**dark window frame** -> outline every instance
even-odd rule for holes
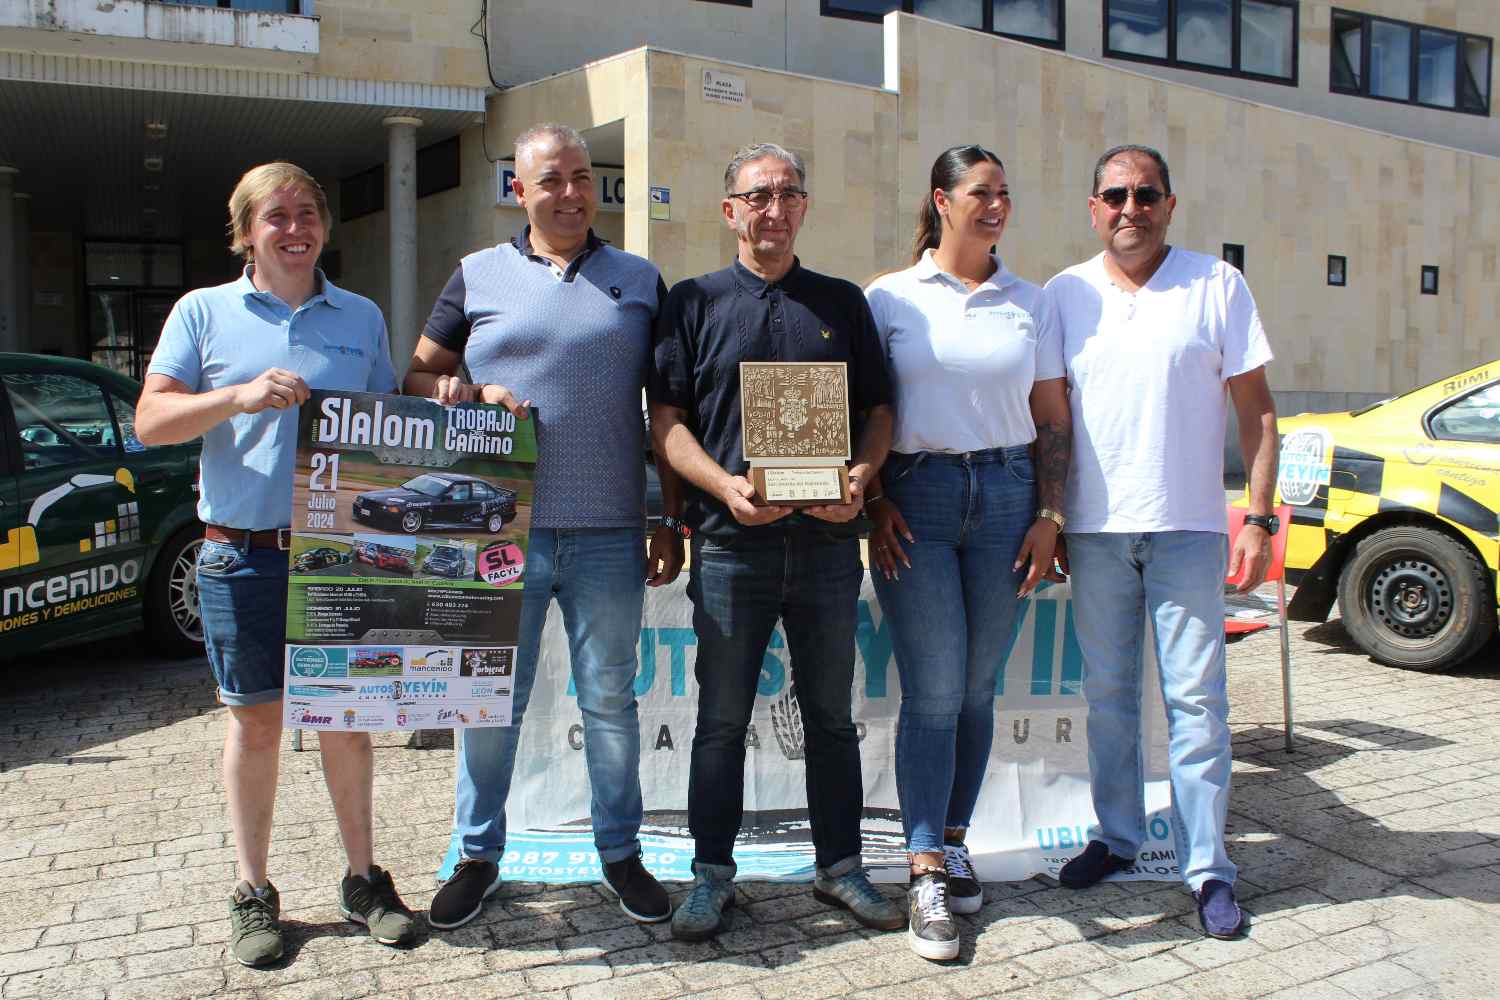
[[[981,0],[983,12],[982,27],[976,28],[960,25],[953,26],[1057,50],[1064,50],[1066,46],[1066,0],[1055,0],[1058,20],[1058,37],[1055,41],[1044,38],[998,31],[993,28],[993,0]],[[880,23],[885,15],[840,9],[833,5],[837,0],[820,0],[820,16],[860,21],[870,23]],[[916,13],[914,0],[899,0],[892,4],[892,9],[906,13]]]
[[[1329,92],[1386,102],[1483,117],[1491,117],[1492,93],[1485,93],[1483,110],[1463,106],[1462,74],[1466,64],[1465,53],[1466,43],[1473,41],[1484,43],[1488,49],[1484,77],[1485,85],[1491,85],[1494,65],[1494,38],[1335,7],[1330,10],[1330,48],[1337,42],[1332,30],[1333,18],[1357,19],[1361,24],[1359,84],[1353,88],[1338,85],[1334,75],[1333,60],[1330,53]],[[1372,93],[1372,75],[1370,71],[1373,26],[1376,21],[1408,29],[1410,36],[1408,97],[1404,99]],[[1455,105],[1451,107],[1419,100],[1421,32],[1445,35],[1453,39],[1456,47],[1454,90]]]
[[[1422,265],[1419,281],[1419,294],[1437,296],[1440,292],[1440,269],[1438,265]],[[1427,278],[1430,273],[1432,280],[1432,286],[1430,291],[1427,286]]]
[[[1327,259],[1325,273],[1327,285],[1331,287],[1347,287],[1348,273],[1348,264],[1346,255],[1328,254]],[[1339,280],[1335,281],[1333,273],[1333,265],[1335,261],[1339,261]]]
[[[1285,77],[1240,70],[1241,53],[1243,0],[1231,0],[1231,66],[1227,68],[1180,59],[1177,55],[1178,0],[1162,0],[1166,3],[1167,53],[1166,58],[1116,50],[1110,47],[1109,33],[1111,0],[1104,0],[1102,7],[1102,51],[1106,58],[1124,60],[1294,87],[1299,86],[1300,66],[1300,0],[1255,0],[1260,3],[1287,8],[1292,11],[1291,77]]]
[[[1223,243],[1222,256],[1223,260],[1244,274],[1245,248],[1243,244],[1229,243]]]

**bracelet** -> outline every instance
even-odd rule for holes
[[[866,497],[864,500],[864,505],[867,506],[876,502],[888,499],[883,493],[872,497]]]

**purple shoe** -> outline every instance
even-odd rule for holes
[[[1195,895],[1200,922],[1205,933],[1211,937],[1226,940],[1238,937],[1244,929],[1244,916],[1235,899],[1232,885],[1221,880],[1212,879],[1205,882]]]

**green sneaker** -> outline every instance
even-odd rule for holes
[[[723,928],[723,912],[735,904],[734,876],[736,871],[736,865],[717,865],[694,861],[692,867],[696,877],[695,885],[688,896],[676,909],[672,917],[672,934],[674,938],[689,941],[703,941],[715,936]]]
[[[266,894],[259,897],[248,881],[241,881],[235,888],[230,900],[230,914],[231,930],[229,940],[230,954],[242,965],[253,967],[263,966],[274,962],[283,955],[283,939],[279,923],[279,893],[268,881]]]
[[[346,873],[340,885],[340,907],[344,916],[354,922],[366,925],[372,938],[383,945],[408,945],[416,938],[417,928],[415,916],[404,904],[397,894],[390,874],[372,863],[368,878]]]

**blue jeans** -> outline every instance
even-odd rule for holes
[[[1224,839],[1232,763],[1226,684],[1223,587],[1227,560],[1227,536],[1211,532],[1172,531],[1152,533],[1087,533],[1067,535],[1077,632],[1085,664],[1084,691],[1088,704],[1088,736],[1093,799],[1104,841],[1115,855],[1134,858],[1147,837],[1141,756],[1141,643],[1145,614],[1150,614],[1169,731],[1169,763],[1178,852],[1183,879],[1195,891],[1212,878],[1233,884],[1237,869],[1226,855]]]
[[[454,829],[438,878],[448,878],[460,857],[497,861],[506,843],[505,811],[524,714],[533,687],[543,627],[550,602],[557,598],[569,644],[573,677],[583,721],[585,758],[592,792],[591,813],[595,843],[602,863],[632,857],[639,849],[642,802],[639,778],[640,735],[634,686],[644,596],[645,546],[642,528],[592,529],[532,529],[528,543],[510,726],[461,730],[458,734]]]
[[[734,842],[741,827],[747,733],[768,644],[778,617],[785,626],[792,686],[785,691],[770,691],[775,734],[760,734],[760,753],[803,753],[806,766],[806,793],[817,866],[827,868],[860,855],[863,796],[858,736],[851,716],[858,592],[864,575],[856,538],[839,540],[791,530],[777,542],[694,540],[689,593],[698,645],[695,674],[700,691],[689,781],[689,827],[695,841],[695,861],[731,865]]]
[[[1011,569],[1036,510],[1035,472],[1026,446],[955,455],[937,453],[891,454],[881,474],[886,496],[899,508],[916,542],[903,544],[911,563],[895,580],[874,573],[875,589],[891,631],[902,693],[896,740],[897,788],[909,852],[942,852],[945,829],[969,826],[985,774],[993,737],[996,676],[1012,644],[1020,603],[1016,591],[1024,575]]]
[[[247,548],[232,544],[205,540],[199,552],[197,569],[200,609],[205,636],[206,653],[217,684],[220,703],[232,706],[250,706],[278,701],[283,698],[289,564],[288,553],[271,547]]]

